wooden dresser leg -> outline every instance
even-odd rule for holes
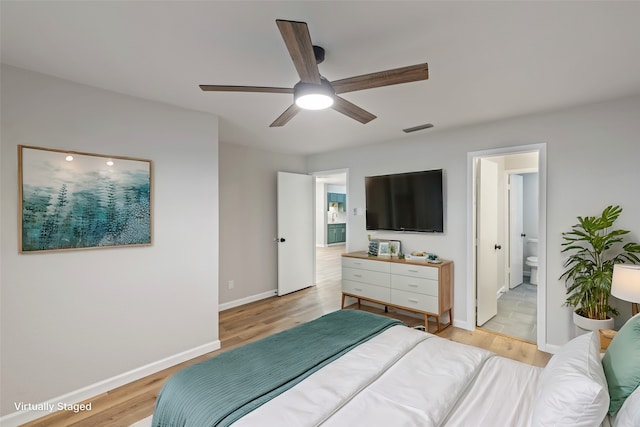
[[[358,309],[362,308],[361,307],[361,299],[359,298],[357,299],[358,305]]]
[[[441,331],[440,316],[435,316],[436,320],[437,327],[436,332],[440,332]]]
[[[343,292],[342,297],[342,303],[341,308],[344,309],[345,303],[345,295]]]

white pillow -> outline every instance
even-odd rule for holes
[[[591,332],[575,338],[561,348],[551,359],[542,372],[532,415],[532,426],[571,426],[571,427],[600,425],[609,409],[609,398],[608,389],[601,362],[599,337],[597,333]]]
[[[615,417],[613,427],[636,427],[640,426],[640,387],[639,387],[630,395],[629,395]]]

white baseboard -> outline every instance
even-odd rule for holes
[[[561,345],[557,345],[546,343],[544,345],[540,346],[539,347],[540,350],[545,352],[554,354],[558,352],[562,346]]]
[[[277,289],[274,290],[255,295],[228,302],[227,303],[219,304],[219,311],[223,311],[232,308],[253,302],[271,297],[277,295]]]
[[[471,331],[475,330],[475,326],[469,323],[469,322],[457,320],[454,317],[453,325],[454,327]]]
[[[17,411],[0,418],[0,426],[5,427],[16,427],[62,409],[67,405],[71,405],[85,401],[101,394],[168,368],[210,352],[220,349],[221,341],[217,340],[200,346],[168,357],[88,386],[40,403],[31,405],[37,408],[52,408],[50,409]]]

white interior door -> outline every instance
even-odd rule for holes
[[[512,173],[509,177],[510,184],[509,197],[509,231],[510,239],[509,250],[510,254],[509,259],[509,287],[514,288],[522,283],[523,275],[523,262],[524,239],[523,224],[523,177]]]
[[[314,229],[314,177],[310,175],[297,174],[284,172],[278,172],[277,179],[277,208],[278,280],[278,295],[280,296],[314,285],[315,254]]]
[[[477,318],[477,325],[481,326],[497,314],[498,268],[498,251],[502,248],[497,241],[498,237],[498,164],[482,157],[478,162],[479,170],[478,179],[479,177],[477,204],[478,208],[477,215],[477,269],[476,276]]]

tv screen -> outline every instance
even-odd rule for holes
[[[444,215],[443,196],[443,170],[439,169],[426,171],[378,176],[365,177],[366,205],[366,230],[383,230],[429,232],[444,232],[443,219]]]

